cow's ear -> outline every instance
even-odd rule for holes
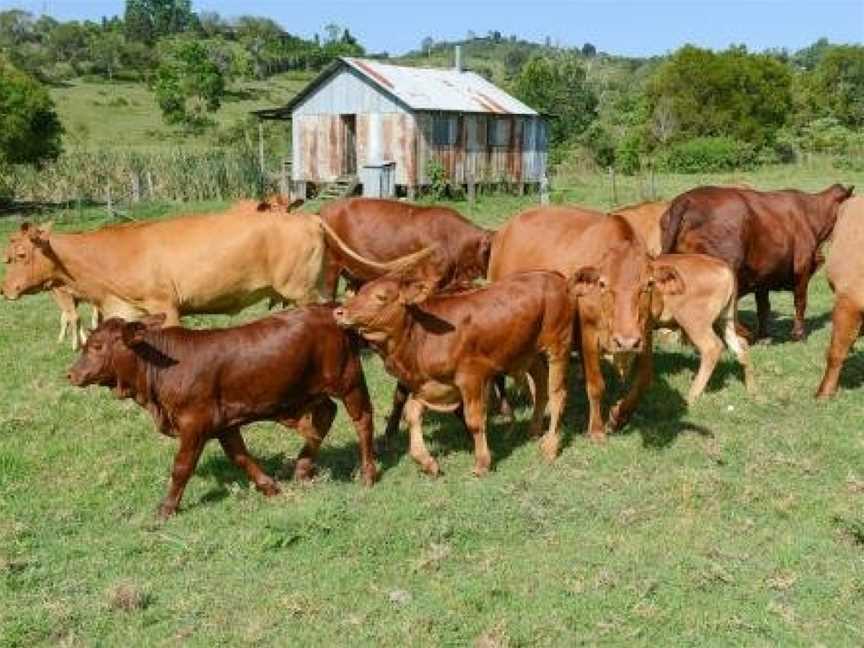
[[[166,319],[166,313],[158,313],[156,314],[148,315],[139,321],[149,330],[159,329],[163,327]]]
[[[601,287],[601,280],[599,271],[592,266],[585,266],[577,271],[573,276],[571,282],[573,293],[576,297],[581,297],[589,294]]]
[[[271,204],[267,200],[263,200],[256,205],[256,211],[260,212],[269,211],[271,210]]]
[[[419,278],[405,281],[401,284],[399,294],[399,302],[406,305],[423,303],[434,291],[438,281],[431,278]]]
[[[130,348],[134,348],[145,343],[145,337],[147,330],[146,325],[140,321],[136,321],[134,322],[129,322],[124,324],[122,330],[122,339],[125,345]]]
[[[685,286],[684,281],[677,269],[670,265],[663,264],[654,266],[653,273],[654,286],[663,294],[668,295],[674,295],[681,294],[684,290]]]
[[[849,186],[845,188],[846,193],[846,197],[847,199],[853,195],[855,187],[854,185],[849,185]]]

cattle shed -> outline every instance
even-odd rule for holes
[[[479,75],[462,68],[458,51],[456,66],[450,69],[424,68],[393,65],[376,60],[345,57],[336,60],[284,107],[257,111],[259,118],[292,120],[291,174],[293,194],[304,198],[310,183],[318,187],[340,182],[353,187],[363,183],[363,194],[389,196],[399,189],[412,196],[418,187],[428,186],[443,167],[450,182],[458,185],[508,183],[521,187],[541,183],[546,173],[548,139],[545,118]]]

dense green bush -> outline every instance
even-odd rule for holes
[[[701,137],[674,145],[662,152],[658,159],[658,168],[663,171],[678,173],[699,173],[729,171],[737,169],[753,168],[757,161],[757,153],[752,146],[727,137]]]
[[[626,136],[619,142],[614,154],[614,162],[617,170],[627,175],[633,175],[639,172],[642,167],[641,155],[643,147],[643,141],[642,137],[635,133]]]
[[[56,113],[54,103],[46,89],[35,79],[15,68],[0,56],[0,163],[21,164],[35,163],[56,158],[61,150],[61,138],[63,129]]]

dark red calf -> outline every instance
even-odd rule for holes
[[[227,455],[266,496],[280,492],[275,481],[263,472],[246,449],[239,427],[252,422],[270,420],[295,429],[306,439],[295,467],[295,479],[311,478],[315,459],[337,411],[331,396],[343,401],[359,437],[362,482],[371,486],[377,475],[373,451],[373,412],[354,337],[337,327],[330,306],[312,306],[276,314],[241,326],[212,330],[191,330],[180,327],[161,329],[163,317],[153,317],[141,322],[127,322],[113,317],[94,330],[68,377],[75,386],[99,385],[113,388],[120,398],[131,398],[150,412],[160,433],[179,438],[180,446],[174,461],[169,491],[158,512],[163,518],[172,515],[178,507],[187,482],[195,468],[206,441],[216,437]]]

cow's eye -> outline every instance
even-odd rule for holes
[[[24,250],[20,250],[16,252],[16,257],[20,259],[22,259],[26,258],[26,252],[22,251]]]
[[[608,286],[607,282],[603,279],[602,278],[598,280],[598,285],[601,290],[605,290],[609,287]]]
[[[102,350],[103,346],[102,344],[97,342],[98,343],[93,343],[89,346],[92,351],[99,352]]]
[[[388,300],[387,294],[380,293],[375,295],[375,299],[379,302],[382,303],[386,303]]]

